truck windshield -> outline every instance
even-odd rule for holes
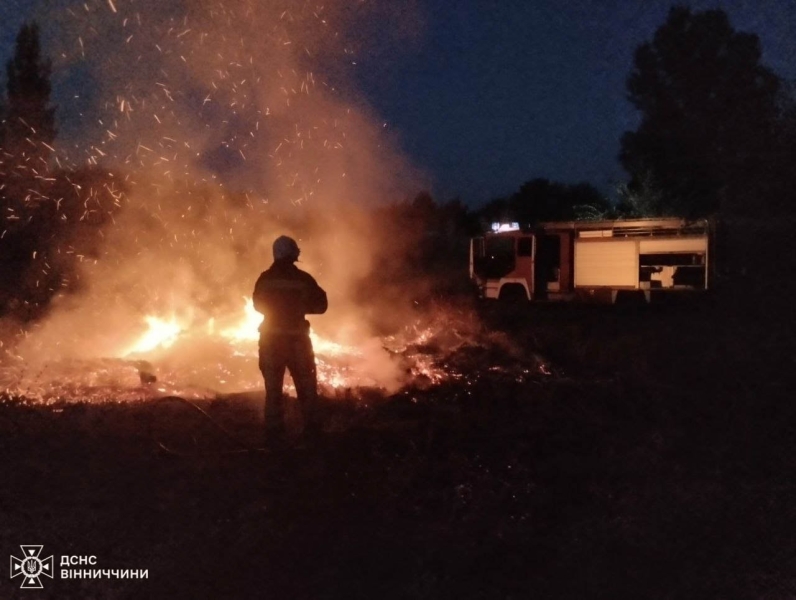
[[[474,256],[474,268],[475,274],[484,279],[491,279],[500,278],[505,276],[514,270],[515,266],[515,238],[510,236],[506,237],[498,236],[487,236],[483,241],[483,245],[479,245],[478,249],[483,248],[483,254]]]

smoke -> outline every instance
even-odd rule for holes
[[[400,256],[411,235],[385,240],[383,225],[374,220],[373,206],[402,199],[426,185],[425,175],[408,163],[378,117],[357,92],[352,75],[359,55],[384,56],[412,42],[420,28],[416,9],[409,2],[376,4],[363,1],[244,0],[164,2],[160,0],[96,0],[70,3],[52,19],[55,68],[65,74],[61,86],[82,109],[80,124],[66,127],[57,147],[60,164],[76,167],[98,165],[110,170],[126,192],[121,210],[112,212],[99,256],[79,265],[85,292],[56,298],[51,315],[32,330],[17,352],[28,363],[63,359],[125,356],[131,341],[143,334],[147,314],[176,319],[193,332],[222,326],[240,313],[259,273],[271,263],[271,243],[281,233],[296,237],[302,249],[300,267],[312,273],[331,298],[328,314],[310,319],[316,332],[339,343],[364,347],[362,364],[376,384],[393,385],[400,375],[374,338],[369,323],[405,309],[400,298],[380,298],[377,289],[362,304],[361,281],[376,268],[373,256]],[[182,346],[181,360],[159,356],[178,370],[188,363],[196,371],[225,362],[216,349],[197,343]],[[59,112],[77,117],[67,98]],[[68,88],[70,75],[85,87]]]

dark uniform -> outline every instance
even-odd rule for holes
[[[272,441],[277,441],[285,436],[283,387],[285,368],[289,370],[295,384],[297,396],[304,421],[305,432],[311,435],[317,433],[320,425],[317,407],[317,381],[315,359],[309,332],[309,323],[305,318],[305,314],[323,314],[327,309],[327,295],[312,276],[296,267],[292,258],[277,258],[269,269],[262,273],[256,283],[253,295],[254,308],[266,317],[260,327],[259,356],[259,366],[264,378],[266,391],[265,414],[266,439]]]

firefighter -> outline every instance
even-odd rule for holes
[[[256,283],[253,295],[254,308],[265,316],[260,328],[259,353],[259,366],[264,378],[266,391],[265,408],[265,431],[267,447],[277,447],[283,445],[285,440],[283,381],[286,368],[289,370],[294,382],[303,419],[305,436],[311,439],[320,434],[320,424],[317,406],[317,383],[315,359],[309,332],[309,323],[305,318],[305,314],[323,314],[328,306],[326,293],[309,274],[297,268],[294,264],[299,258],[300,250],[295,240],[286,236],[280,236],[273,244],[273,263],[270,268],[262,273]]]

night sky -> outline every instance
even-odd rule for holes
[[[419,0],[419,34],[404,47],[358,56],[354,67],[364,100],[372,105],[414,163],[426,171],[434,183],[432,191],[440,201],[457,196],[474,205],[516,190],[523,182],[538,176],[569,183],[588,181],[608,195],[626,176],[616,160],[621,132],[634,128],[638,117],[625,98],[624,82],[631,69],[634,47],[651,38],[656,28],[664,22],[671,2],[647,0]],[[724,8],[734,28],[760,35],[764,63],[785,79],[796,80],[796,0],[717,0],[690,2],[692,9]],[[41,18],[46,8],[29,0],[2,0],[0,54],[4,61],[11,56],[15,35],[25,18]]]

